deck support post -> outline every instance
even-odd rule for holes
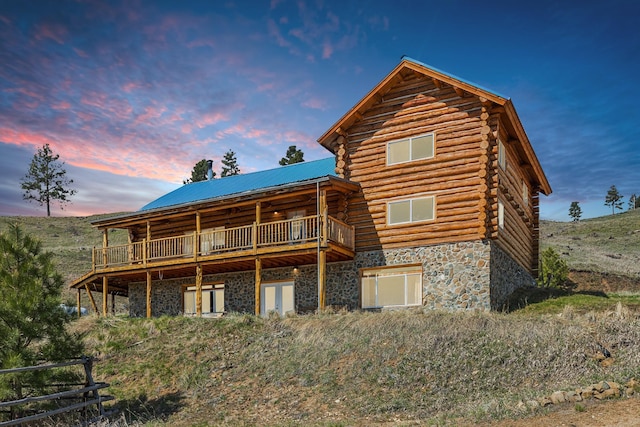
[[[102,293],[102,313],[103,317],[107,317],[108,313],[108,280],[107,276],[103,276]]]
[[[318,286],[318,290],[319,296],[318,300],[319,306],[319,311],[325,310],[326,304],[326,250],[322,248],[319,254],[319,263],[318,267],[319,271],[318,278],[319,281]]]
[[[318,310],[321,311],[325,309],[326,303],[326,249],[328,242],[328,211],[326,190],[322,190],[320,192],[319,209],[320,207],[321,232],[318,257]]]
[[[260,315],[261,303],[261,259],[256,257],[255,262],[255,315],[258,316]]]
[[[200,264],[196,264],[196,313],[197,317],[202,317],[202,268]]]
[[[151,318],[152,314],[151,299],[151,289],[152,281],[151,272],[147,269],[146,276],[146,316],[147,318]]]
[[[82,317],[81,316],[81,290],[79,287],[77,290],[77,310],[78,318]]]

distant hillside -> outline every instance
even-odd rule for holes
[[[88,217],[0,217],[0,232],[6,230],[9,224],[16,223],[20,225],[24,231],[42,241],[44,249],[54,254],[53,259],[58,271],[64,278],[67,284],[91,270],[91,249],[95,246],[99,248],[102,244],[102,232],[91,226],[90,222],[108,215],[97,215]],[[127,242],[127,237],[125,233],[120,231],[114,231],[109,236],[110,244],[122,244]]]
[[[541,221],[541,250],[551,246],[566,259],[571,269],[618,274],[640,279],[640,210],[638,210],[609,216],[573,222]],[[115,214],[84,217],[8,217],[0,218],[0,232],[6,229],[8,223],[19,223],[27,233],[38,237],[43,243],[45,249],[54,253],[54,262],[67,283],[89,271],[91,267],[91,248],[102,246],[102,233],[89,224],[94,220]],[[126,233],[114,229],[109,236],[110,244],[123,244],[127,242]]]
[[[541,251],[551,246],[567,261],[571,269],[623,275],[635,278],[640,278],[640,210],[636,210],[608,216],[572,222],[541,221],[540,229]]]

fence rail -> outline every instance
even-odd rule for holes
[[[325,232],[319,219],[316,215],[225,229],[221,228],[205,230],[199,234],[194,232],[178,236],[150,240],[103,248],[94,248],[93,258],[94,268],[102,268],[142,263],[179,258],[194,258],[215,254],[269,247],[285,247],[325,239],[354,250],[354,227],[328,216]]]
[[[50,417],[61,414],[83,409],[86,416],[86,409],[91,406],[96,405],[98,413],[101,417],[106,415],[102,402],[114,399],[110,396],[100,395],[98,390],[109,387],[109,384],[102,382],[94,382],[92,374],[93,358],[84,356],[78,359],[59,363],[0,370],[0,375],[15,374],[43,370],[48,370],[78,365],[84,365],[85,382],[83,388],[74,388],[38,396],[30,396],[9,401],[0,402],[0,409],[9,408],[10,419],[3,422],[0,414],[0,427],[13,426]],[[16,407],[47,401],[56,402],[71,398],[81,401],[55,409],[38,411],[31,415],[13,417],[18,412],[11,410]],[[77,386],[77,384],[57,384],[54,386]]]

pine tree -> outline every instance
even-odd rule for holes
[[[640,208],[640,200],[636,194],[634,192],[629,198],[629,210],[634,210]]]
[[[82,351],[82,342],[78,336],[70,334],[66,328],[71,319],[61,307],[61,291],[64,285],[63,279],[54,269],[51,253],[42,252],[42,243],[23,233],[18,225],[10,225],[7,231],[0,235],[0,315],[0,368],[4,369],[34,365],[43,361],[57,361],[80,356]],[[23,397],[23,389],[27,383],[30,388],[38,388],[47,381],[46,374],[41,371],[0,377],[0,400],[9,400]]]
[[[578,202],[576,201],[575,201],[571,203],[569,210],[569,215],[572,219],[575,222],[579,221],[581,217],[582,212]]]
[[[191,177],[186,180],[183,180],[183,184],[188,184],[193,182],[197,182],[207,180],[207,174],[208,170],[207,159],[202,159],[196,163],[193,168],[191,173]],[[215,178],[216,174],[214,170],[213,174],[213,178]]]
[[[615,214],[615,209],[622,209],[622,204],[623,204],[622,200],[624,196],[619,193],[615,185],[612,185],[608,191],[605,200],[605,206],[612,206],[612,214]]]
[[[57,200],[62,208],[64,204],[69,202],[69,198],[75,194],[77,190],[69,189],[68,186],[74,182],[66,177],[66,171],[64,168],[64,162],[60,162],[58,153],[55,156],[47,143],[43,147],[38,149],[31,162],[28,172],[21,182],[21,188],[25,191],[23,195],[24,200],[37,202],[40,206],[46,205],[48,218],[50,215],[50,205],[53,201]]]
[[[304,162],[304,153],[300,150],[294,145],[290,145],[288,149],[285,156],[278,162],[282,166],[298,163],[300,162]]]
[[[221,161],[222,165],[221,177],[231,176],[240,174],[240,170],[237,162],[235,152],[228,150]]]

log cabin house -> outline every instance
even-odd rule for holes
[[[516,288],[534,283],[538,264],[539,196],[552,191],[510,99],[406,57],[400,64],[317,140],[332,157],[258,172],[187,184],[152,202],[136,212],[95,221],[93,225],[103,230],[103,246],[94,249],[91,271],[71,284],[72,289],[85,290],[93,302],[92,292],[103,293],[102,313],[106,316],[108,294],[128,296],[130,316],[186,315],[217,316],[227,312],[270,313],[306,312],[331,306],[365,309],[420,306],[445,309],[499,309]],[[123,245],[109,245],[108,236],[111,229],[126,229],[130,241]]]

